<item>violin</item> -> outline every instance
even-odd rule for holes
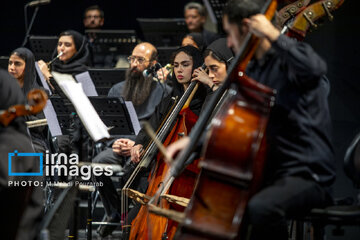
[[[15,118],[20,116],[31,115],[39,113],[45,106],[48,98],[46,93],[42,90],[38,89],[34,89],[29,92],[27,96],[28,102],[30,104],[19,104],[12,106],[5,110],[0,111],[0,123],[5,127],[9,125]]]

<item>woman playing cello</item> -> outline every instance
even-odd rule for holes
[[[191,85],[191,77],[194,70],[203,64],[201,52],[197,48],[190,46],[184,46],[176,50],[173,54],[172,63],[174,67],[174,72],[173,79],[170,79],[173,89],[170,95],[163,100],[157,107],[149,122],[153,129],[158,129],[164,119],[167,120],[168,115],[174,102],[173,98],[178,98],[184,95],[196,85],[195,83]],[[204,100],[206,96],[206,89],[201,83],[199,86],[190,103],[186,110],[181,108],[180,116],[176,118],[174,122],[169,124],[170,128],[169,134],[172,138],[181,136],[187,133],[176,129],[178,128],[175,123],[177,119],[184,119],[185,129],[189,130],[196,121],[201,109]],[[150,140],[143,128],[139,133],[135,141],[135,145],[131,150],[131,162],[136,163],[140,162],[142,149],[149,144]],[[138,231],[141,231],[141,234],[147,234],[139,225],[146,221],[140,216],[136,216],[141,206],[137,204],[128,214],[126,220],[128,225],[136,217],[136,218],[131,227],[131,235],[136,235],[137,239],[140,237]],[[144,193],[149,183],[147,179],[149,174],[149,170],[145,171],[141,171],[138,176],[135,185],[138,185],[137,190]],[[161,170],[162,166],[162,159],[159,166],[157,163],[151,172],[151,178],[162,174]],[[151,195],[150,191],[156,191],[158,187],[157,184],[150,184],[149,189],[153,189],[147,191],[147,194]],[[173,132],[174,129],[179,132]],[[175,111],[176,107],[172,110]]]

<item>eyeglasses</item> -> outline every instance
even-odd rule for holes
[[[135,61],[135,60],[141,65],[145,63],[145,62],[149,62],[151,60],[146,60],[145,58],[141,57],[129,56],[127,59],[129,63],[134,63]]]

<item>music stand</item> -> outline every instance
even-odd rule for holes
[[[76,112],[71,102],[67,99],[61,97],[59,96],[53,95],[49,98],[56,114],[57,118],[61,131],[62,135],[68,135],[68,131],[70,124],[70,116],[72,112]]]
[[[203,0],[204,4],[206,8],[211,21],[217,25],[218,33],[223,33],[222,22],[223,9],[226,4],[228,0]]]
[[[9,57],[7,56],[0,56],[0,68],[2,68],[6,70],[8,69],[8,65]]]
[[[187,32],[187,29],[184,18],[137,18],[137,20],[141,28],[143,34],[146,41],[150,42],[157,47],[162,46],[177,46],[181,45],[181,41],[184,36]]]
[[[31,36],[29,37],[30,45],[31,49],[34,54],[36,61],[41,59],[45,61],[46,62],[50,61],[52,59],[52,55],[54,52],[56,48],[58,40],[58,36]]]
[[[127,106],[122,98],[94,97],[89,97],[89,99],[99,116],[106,126],[112,127],[109,132],[110,134],[115,136],[120,135],[122,136],[135,135],[135,132]],[[72,104],[66,99],[62,98],[58,96],[51,96],[50,100],[56,113],[60,128],[63,135],[67,135],[69,127],[71,113],[74,112]]]
[[[158,63],[159,61],[161,65],[164,66],[169,63],[170,63],[170,59],[172,55],[172,53],[179,47],[175,46],[173,47],[157,47],[158,53]]]
[[[125,55],[130,55],[132,50],[137,44],[137,38],[135,30],[102,30],[94,29],[96,30],[90,29],[92,30],[86,30],[85,33],[90,39],[93,39],[92,46],[93,53],[95,54],[112,55],[110,54]]]
[[[89,97],[90,101],[99,115],[101,119],[107,127],[111,128],[109,131],[110,135],[115,136],[120,136],[118,135],[124,136],[135,135],[135,132],[131,118],[124,100],[121,98],[111,97]]]
[[[125,80],[125,74],[127,69],[89,69],[88,71],[93,82],[95,86],[97,92],[99,96],[104,95],[102,96],[107,96],[109,91],[113,85]]]

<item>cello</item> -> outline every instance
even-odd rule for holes
[[[166,229],[168,225],[168,219],[153,214],[149,214],[147,205],[143,205],[135,219],[133,220],[129,239],[160,239],[164,236],[166,236]],[[165,146],[179,139],[183,136],[185,136],[195,123],[197,119],[196,115],[192,113],[188,106],[190,104],[185,104],[179,113],[174,126],[166,138],[163,144]],[[156,164],[154,170],[149,177],[149,185],[145,196],[153,196],[159,188],[163,187],[163,181],[170,166],[163,161],[163,156],[159,153],[156,158]],[[182,175],[177,179],[181,181],[180,185],[184,186],[183,187],[181,196],[185,194],[186,197],[190,197],[195,183],[196,170],[192,171],[196,163],[189,165],[190,170],[185,170]],[[161,201],[162,207],[166,209],[170,207],[169,203],[166,201]],[[174,109],[174,111],[182,106],[181,99]],[[187,100],[191,101],[191,97]]]
[[[166,119],[161,125],[157,133],[157,135],[161,142],[166,142],[177,139],[178,137],[186,134],[186,130],[191,127],[197,118],[189,109],[189,104],[198,86],[195,82],[190,84],[175,107],[170,110],[169,114],[164,118]],[[167,166],[158,158],[158,162],[155,169],[151,174],[151,179],[150,184],[148,188],[147,194],[152,196],[151,191],[156,191],[163,179],[162,176],[163,168]],[[157,150],[156,146],[152,141],[142,153],[140,157],[141,160],[134,172],[134,174],[139,171],[139,166],[143,165],[142,161],[147,161],[151,160],[153,155]],[[146,209],[142,208],[141,212],[140,212],[132,225],[131,232],[132,234],[141,235],[145,236],[148,233],[143,233],[143,217],[140,216],[142,211],[146,216]],[[124,194],[128,194],[130,189],[128,189],[135,176],[131,176],[127,184],[124,186],[123,191]],[[197,59],[200,60],[200,55],[199,53]],[[127,223],[124,227],[130,226]],[[127,198],[123,198],[123,202]],[[191,195],[191,192],[188,194]]]
[[[190,143],[188,148],[181,152],[170,171],[169,179],[179,175],[204,130],[215,106],[225,91],[229,88],[230,84],[234,83],[229,90],[217,115],[212,121],[212,129],[208,137],[204,158],[200,163],[201,171],[198,177],[195,190],[185,213],[185,218],[174,239],[234,239],[239,237],[243,222],[243,216],[247,202],[260,186],[262,169],[264,164],[266,144],[265,139],[265,132],[271,107],[274,101],[275,91],[245,76],[244,72],[258,45],[258,40],[249,33],[245,39],[242,48],[229,69],[230,73],[224,83],[215,93],[190,135]],[[263,13],[270,19],[276,10],[276,1],[267,1]]]
[[[235,230],[237,226],[241,226],[242,216],[241,208],[235,202],[240,195],[244,198],[243,207],[256,190],[261,182],[261,174],[262,164],[265,147],[264,135],[268,113],[273,101],[272,93],[265,88],[243,75],[245,67],[241,67],[241,61],[232,77],[240,82],[242,86],[235,86],[230,89],[229,102],[222,107],[223,111],[213,120],[213,128],[212,133],[208,139],[208,144],[205,155],[205,161],[201,162],[202,172],[197,187],[188,209],[186,218],[183,222],[182,232],[177,236],[183,239],[200,237],[205,238],[238,238],[239,234]],[[315,5],[324,13],[329,16],[326,10],[331,5],[333,10],[336,5],[329,4],[330,1],[322,1]],[[309,22],[304,15],[316,8],[312,5],[301,13],[302,21]],[[238,144],[243,149],[234,149],[226,143]],[[235,163],[228,160],[235,156],[239,161]],[[194,146],[195,140],[191,137],[190,148]],[[217,197],[221,191],[225,200]],[[312,15],[318,17],[315,10]],[[177,174],[173,169],[173,175]]]

